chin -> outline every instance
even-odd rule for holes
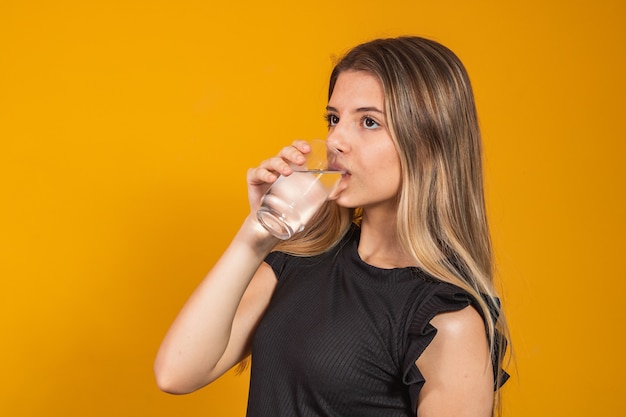
[[[360,207],[358,204],[356,204],[347,197],[343,195],[339,195],[334,201],[337,205],[344,208],[353,209]]]

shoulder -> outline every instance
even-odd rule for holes
[[[302,268],[313,268],[317,269],[325,265],[327,266],[338,260],[337,254],[344,249],[347,245],[352,244],[358,239],[358,228],[353,224],[348,229],[340,241],[334,245],[321,252],[315,252],[315,254],[308,254],[307,252],[298,250],[291,251],[286,249],[280,245],[265,258],[265,262],[271,267],[278,278],[295,270],[299,270]]]
[[[439,313],[432,318],[430,323],[436,330],[434,338],[417,361],[420,370],[425,374],[430,370],[437,369],[437,366],[451,365],[455,362],[459,362],[455,366],[461,365],[480,364],[480,368],[491,369],[486,365],[490,364],[489,346],[483,318],[473,306],[469,305],[461,309]]]
[[[485,325],[482,315],[471,305],[458,310],[440,313],[433,317],[431,323],[437,330],[437,334],[435,338],[443,339],[453,342],[474,342],[480,344],[487,343]]]
[[[483,369],[490,370],[490,360],[488,340],[483,319],[476,309],[471,305],[461,309],[437,314],[429,323],[437,330],[433,339],[416,362],[427,382],[429,372],[433,374],[447,366],[459,368],[459,366],[467,367],[478,364]]]

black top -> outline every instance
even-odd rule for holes
[[[313,257],[297,257],[278,252],[271,253],[266,260],[272,267],[279,281],[267,310],[253,338],[251,376],[247,417],[318,416],[365,417],[415,416],[418,395],[425,380],[414,363],[434,337],[437,330],[428,322],[439,313],[461,309],[473,303],[472,298],[460,288],[434,279],[417,268],[380,269],[363,262],[357,252],[360,229],[354,226],[340,244],[327,253]]]

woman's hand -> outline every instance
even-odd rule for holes
[[[301,140],[296,140],[291,145],[282,149],[277,156],[264,160],[258,167],[249,169],[247,173],[248,193],[250,207],[252,212],[256,212],[260,204],[262,197],[272,184],[277,180],[280,175],[289,176],[294,172],[290,165],[300,165],[304,164],[305,160],[304,154],[308,153],[311,149],[309,144],[305,141]]]

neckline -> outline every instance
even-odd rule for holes
[[[425,275],[420,268],[412,266],[404,267],[383,268],[368,263],[362,259],[358,251],[361,228],[354,223],[348,237],[348,241],[343,252],[350,269],[361,277],[371,279],[375,281],[384,283],[401,281]]]

